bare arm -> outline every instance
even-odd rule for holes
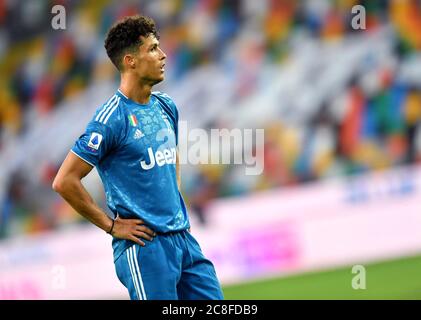
[[[97,226],[107,232],[111,229],[113,221],[93,200],[80,181],[92,170],[92,166],[81,159],[70,151],[58,172],[53,183],[53,189],[58,193],[80,214]],[[143,225],[143,221],[138,219],[126,219],[116,218],[112,233],[114,237],[131,240],[143,246],[144,242],[139,239],[139,237],[149,240],[155,235],[153,231]]]

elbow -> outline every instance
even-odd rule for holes
[[[54,179],[54,180],[52,184],[52,188],[55,192],[59,193],[60,187],[61,189],[60,183],[56,180],[58,179]]]
[[[64,186],[63,180],[59,178],[58,179],[57,175],[52,184],[52,189],[56,192],[60,194],[63,192]]]

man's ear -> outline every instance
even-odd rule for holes
[[[135,66],[135,61],[134,57],[130,54],[125,54],[127,55],[124,55],[123,59],[123,63],[126,68],[134,68]]]

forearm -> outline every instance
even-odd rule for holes
[[[107,232],[109,231],[112,225],[112,221],[102,209],[94,202],[92,198],[82,184],[80,180],[76,179],[66,179],[60,182],[60,187],[55,189],[78,213],[97,226]]]
[[[71,152],[70,151],[58,172],[53,182],[52,188],[64,198],[78,213],[97,226],[107,232],[111,233],[113,237],[123,239],[130,240],[142,246],[146,245],[140,238],[151,241],[156,234],[153,230],[144,225],[144,221],[139,219],[125,219],[117,218],[113,221],[94,201],[80,181],[93,169],[90,165]]]

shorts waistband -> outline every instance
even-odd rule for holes
[[[180,230],[170,231],[164,232],[160,232],[156,231],[156,234],[159,235],[172,235],[181,234],[189,231],[187,230],[189,229],[184,229]]]

